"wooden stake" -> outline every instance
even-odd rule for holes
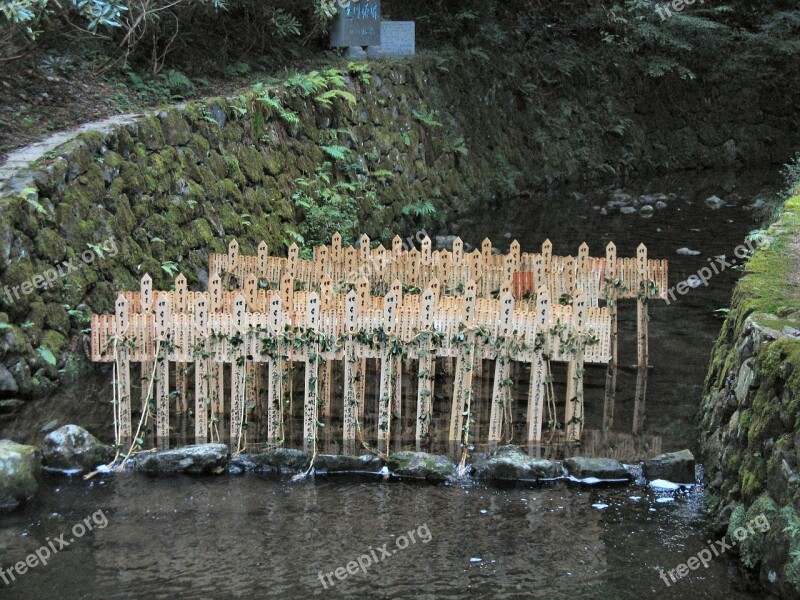
[[[527,415],[528,427],[527,442],[541,442],[542,420],[546,393],[544,348],[545,333],[550,320],[550,300],[546,286],[540,286],[537,291],[534,335],[528,343],[532,344],[536,343],[537,347],[533,351],[533,361],[531,365],[531,372],[528,399],[528,410]],[[542,343],[537,342],[542,339]]]

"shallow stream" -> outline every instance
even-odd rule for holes
[[[710,544],[701,515],[702,486],[677,496],[654,493],[643,486],[591,487],[564,482],[535,487],[492,488],[470,482],[435,486],[338,476],[320,476],[301,482],[254,476],[151,479],[131,474],[91,480],[48,478],[34,502],[0,520],[0,567],[7,568],[65,532],[68,546],[8,585],[0,581],[0,597],[9,599],[90,598],[305,598],[309,597],[396,598],[647,598],[676,593],[697,598],[755,598],[724,554],[668,587],[658,574],[685,562]],[[613,190],[565,190],[503,202],[462,218],[449,229],[474,247],[486,236],[504,250],[515,237],[525,251],[535,251],[549,237],[557,254],[573,254],[584,240],[596,256],[613,240],[620,256],[632,256],[639,242],[647,243],[650,258],[669,258],[671,286],[688,277],[719,255],[730,257],[757,223],[753,202],[773,190],[775,182],[747,173],[732,177],[722,174],[678,176],[626,184],[624,191],[634,197],[661,192],[672,195],[649,215],[620,213],[619,207],[605,208]],[[641,431],[633,432],[635,369],[625,368],[635,362],[635,306],[620,310],[621,368],[612,431],[602,434],[604,369],[590,369],[587,375],[585,442],[578,452],[638,461],[660,452],[689,448],[699,454],[695,416],[711,349],[722,322],[716,310],[727,306],[738,271],[728,269],[668,304],[651,304],[650,372]],[[389,555],[356,574],[324,585],[324,575],[385,545]],[[75,539],[72,527],[94,513],[93,530]],[[480,386],[478,410],[487,410],[491,386]],[[710,209],[703,200],[715,194],[726,202],[721,208]],[[413,412],[408,410],[401,431],[413,431]],[[396,447],[413,447],[413,437],[395,439]],[[696,256],[675,253],[683,247],[699,251]],[[336,450],[335,436],[328,434],[328,450]],[[544,454],[559,455],[562,450],[544,449]]]

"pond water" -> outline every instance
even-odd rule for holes
[[[639,484],[625,487],[587,487],[569,482],[495,489],[468,481],[433,487],[375,478],[320,476],[299,482],[256,476],[152,479],[129,474],[92,480],[49,478],[34,502],[0,519],[0,567],[6,568],[64,533],[66,542],[75,537],[71,527],[94,514],[93,529],[8,585],[0,581],[1,598],[253,598],[257,597],[476,598],[648,598],[676,592],[698,598],[756,598],[724,554],[668,587],[658,573],[674,569],[711,544],[701,516],[702,487],[677,495],[657,493]],[[599,210],[610,199],[611,189],[564,191],[508,201],[462,218],[448,230],[475,246],[486,236],[503,249],[516,237],[524,251],[534,251],[549,237],[557,254],[574,254],[585,240],[597,256],[609,241],[615,241],[620,256],[632,256],[637,245],[645,241],[651,258],[669,258],[671,286],[693,274],[718,255],[730,256],[757,222],[751,203],[774,187],[775,182],[747,172],[734,178],[721,174],[664,177],[625,185],[629,195],[663,192],[676,195],[650,217]],[[651,304],[650,371],[642,427],[633,433],[635,369],[624,368],[635,363],[635,307],[620,312],[620,371],[613,423],[608,433],[602,430],[604,369],[594,368],[587,373],[585,443],[567,452],[612,456],[629,461],[687,447],[698,453],[695,417],[711,348],[722,322],[714,310],[727,306],[738,271],[727,270],[669,304]],[[376,558],[363,572],[326,580],[325,575],[364,555]],[[413,413],[408,410],[394,447],[413,447]],[[478,410],[487,410],[491,387],[480,383]],[[727,202],[721,209],[710,209],[703,201],[714,193]],[[326,433],[322,449],[336,451],[335,434]],[[695,257],[675,254],[683,246],[700,251]],[[565,449],[543,448],[540,453],[559,456]],[[443,396],[437,403],[446,412],[449,399]],[[432,448],[448,451],[439,437]]]

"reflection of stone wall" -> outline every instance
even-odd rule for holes
[[[707,483],[707,503],[719,532],[731,531],[763,512],[772,526],[766,535],[749,536],[737,549],[743,566],[756,570],[762,583],[781,597],[796,597],[800,590],[800,557],[792,555],[800,550],[800,414],[800,333],[800,300],[797,291],[799,261],[795,241],[800,221],[800,195],[786,202],[784,216],[768,230],[769,242],[757,250],[735,290],[732,306],[714,350],[701,409],[703,448]]]

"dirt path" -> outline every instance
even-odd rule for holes
[[[83,132],[94,131],[108,132],[116,126],[132,123],[141,114],[133,113],[117,115],[103,119],[86,123],[71,129],[54,134],[41,141],[24,146],[8,153],[4,161],[0,162],[0,193],[8,191],[17,191],[26,185],[26,178],[17,176],[27,168],[29,164],[41,158],[47,153],[74,139]]]

